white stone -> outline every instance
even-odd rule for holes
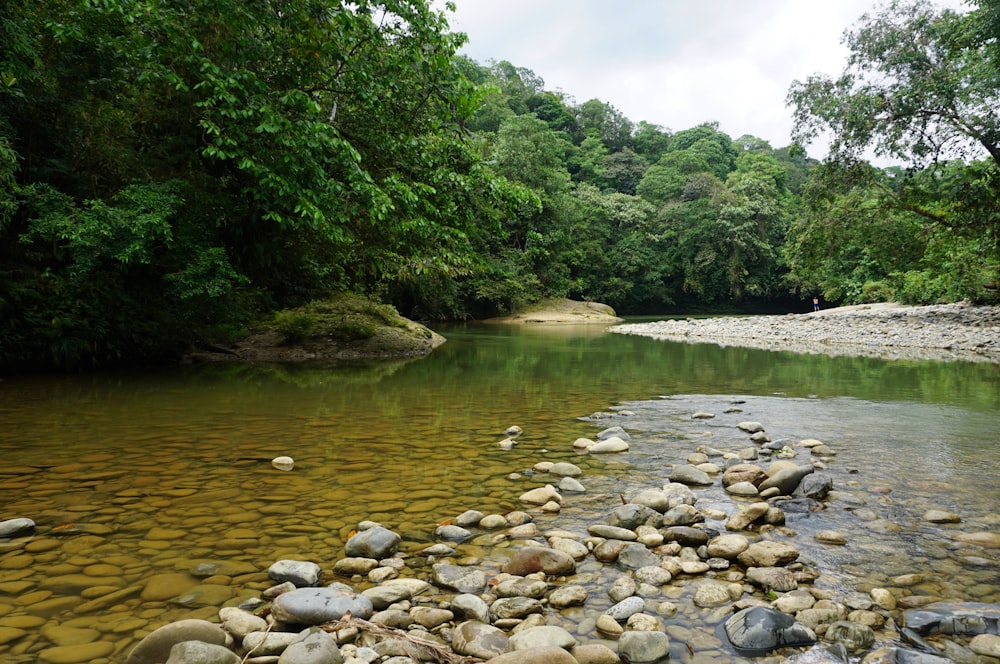
[[[613,436],[604,440],[598,442],[588,448],[588,452],[592,454],[625,452],[629,450],[629,444],[618,436]]]
[[[556,489],[551,485],[547,485],[533,489],[526,492],[520,496],[519,500],[523,503],[534,505],[544,505],[553,501],[558,503],[562,502],[562,498]]]
[[[288,456],[279,456],[271,460],[272,466],[278,470],[289,471],[293,469],[294,465],[294,460]]]

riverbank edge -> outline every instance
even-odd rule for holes
[[[425,356],[447,340],[422,324],[401,316],[394,307],[362,296],[340,293],[298,308],[275,312],[266,320],[257,323],[254,330],[231,344],[214,344],[195,349],[185,354],[182,359],[183,364],[230,362],[269,363],[328,362],[405,359]]]
[[[507,316],[484,319],[483,323],[522,324],[611,324],[623,322],[623,318],[618,317],[614,309],[608,305],[596,302],[578,301],[565,298],[554,298],[545,300],[515,312]]]
[[[861,356],[885,359],[988,362],[1000,364],[1000,306],[978,306],[965,303],[911,306],[892,302],[841,307],[801,314],[732,317],[685,318],[644,323],[626,323],[608,328],[610,332],[635,335],[688,343],[711,343],[776,351],[837,356]]]

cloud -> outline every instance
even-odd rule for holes
[[[504,60],[531,70],[546,81],[546,89],[562,91],[578,103],[596,98],[612,105],[634,122],[645,121],[677,131],[708,121],[719,121],[721,129],[735,138],[746,133],[766,139],[775,147],[789,145],[793,111],[784,104],[791,83],[816,73],[838,74],[846,64],[847,50],[840,42],[844,32],[874,7],[871,0],[842,0],[820,3],[797,0],[514,0],[455,0],[457,12],[448,16],[453,30],[467,33],[470,40],[462,52],[479,63]],[[962,6],[960,0],[946,0],[948,7]]]

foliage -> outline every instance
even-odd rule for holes
[[[310,314],[294,311],[283,310],[275,314],[272,323],[286,338],[290,342],[300,341],[310,335],[317,328],[317,320],[315,316]]]
[[[877,156],[896,158],[922,165],[945,158],[978,156],[984,150],[1000,164],[1000,118],[997,113],[999,76],[985,57],[983,47],[967,43],[969,18],[947,9],[939,10],[927,0],[894,0],[875,14],[863,16],[859,26],[845,36],[845,44],[851,51],[845,71],[835,80],[820,74],[792,84],[788,101],[795,106],[795,136],[806,143],[825,129],[832,131],[831,156],[840,161],[859,161],[870,146]]]
[[[298,303],[333,287],[380,291],[393,282],[431,273],[456,277],[473,269],[475,237],[496,233],[501,217],[529,194],[482,165],[475,142],[464,140],[464,127],[489,90],[471,83],[455,53],[465,36],[448,31],[444,14],[422,1],[360,2],[317,12],[315,3],[296,0],[276,11],[271,3],[193,0],[182,4],[128,0],[10,3],[0,9],[0,202],[0,247],[3,362],[72,367],[156,358],[198,339],[200,330],[234,329],[254,311]]]
[[[821,268],[816,261],[794,259],[793,274],[804,284],[803,268],[816,270],[825,291],[853,299],[874,291],[865,284],[877,282],[880,293],[889,285],[895,297],[912,303],[966,298],[976,301],[995,300],[1000,259],[1000,79],[994,33],[987,28],[997,24],[994,3],[980,1],[978,10],[963,14],[938,9],[924,0],[895,1],[863,19],[844,39],[852,54],[841,77],[814,76],[792,85],[788,99],[795,107],[795,138],[806,143],[825,130],[832,134],[831,160],[813,186],[815,200],[838,201],[845,204],[812,206],[821,216],[811,220],[820,227],[846,222],[852,231],[838,233],[837,247],[827,240],[808,248],[802,241],[815,230],[800,225],[795,234],[801,256],[813,251],[832,253]],[[903,222],[897,238],[871,237],[871,232],[852,223],[852,217],[874,209],[886,216],[869,222],[875,228]],[[879,156],[908,161],[910,169],[892,171],[891,181],[861,162],[867,149]],[[906,264],[892,266],[874,253],[891,250],[903,246]],[[859,209],[849,203],[865,201]]]
[[[384,298],[420,319],[484,317],[511,311],[550,296],[605,301],[622,313],[766,304],[791,295],[849,302],[888,298],[919,302],[995,299],[1000,260],[1000,51],[996,41],[1000,12],[992,0],[974,0],[967,15],[935,8],[924,0],[896,0],[865,17],[844,40],[852,54],[841,77],[814,76],[792,84],[787,101],[795,107],[795,143],[779,148],[746,133],[734,140],[712,121],[678,131],[626,117],[606,100],[576,102],[531,71],[504,60],[481,65],[455,53],[466,40],[428,0],[364,0],[322,8],[309,0],[261,1],[15,0],[0,5],[0,366],[77,368],[171,358],[193,343],[236,337],[256,320],[269,320],[291,338],[316,333],[329,316],[315,307],[331,292],[354,291]],[[830,158],[821,166],[803,147],[823,132],[832,134]],[[335,333],[362,339],[372,326],[351,314]],[[863,161],[868,154],[908,161],[908,167],[876,168]]]
[[[369,299],[345,293],[332,293],[295,308],[278,311],[265,323],[261,325],[261,329],[273,329],[284,335],[286,343],[298,342],[311,337],[330,338],[345,342],[358,341],[372,338],[380,327],[407,328],[407,323],[392,306],[374,302]]]

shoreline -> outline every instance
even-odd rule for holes
[[[1000,306],[975,306],[963,303],[919,306],[909,306],[891,303],[841,307],[800,314],[665,320],[647,323],[627,323],[610,327],[609,332],[646,336],[663,340],[756,348],[764,350],[837,356],[859,356],[893,360],[963,361],[1000,363]]]

